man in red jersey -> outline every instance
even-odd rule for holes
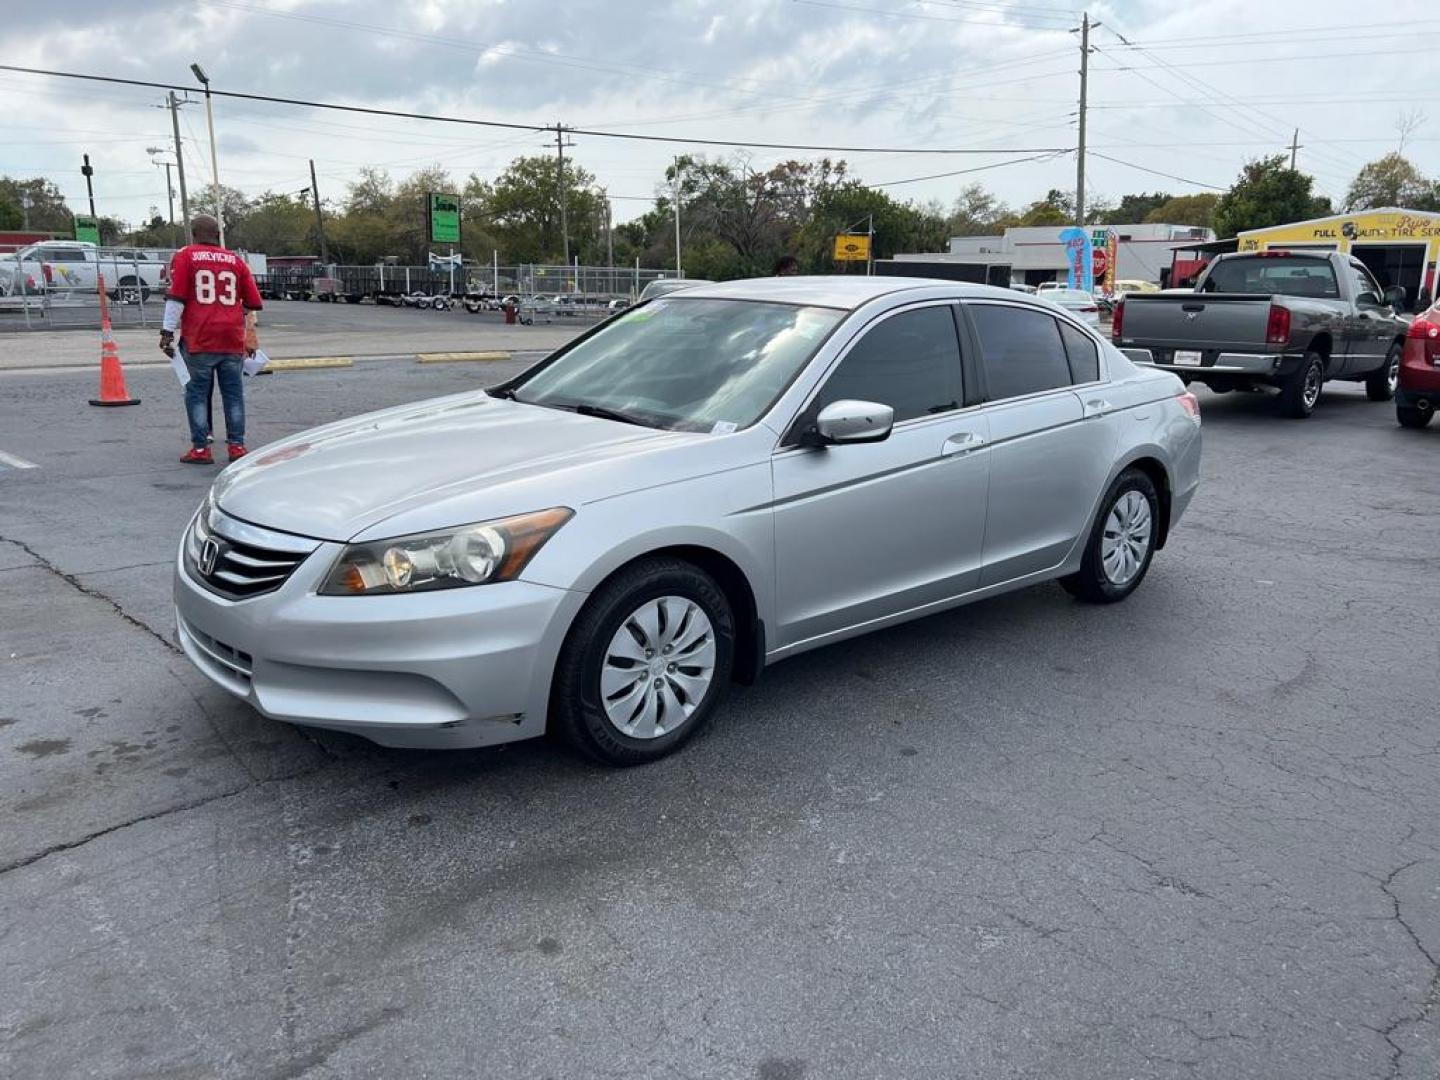
[[[181,460],[186,463],[212,464],[208,403],[212,381],[219,381],[225,419],[228,459],[232,462],[245,454],[242,370],[245,355],[255,350],[246,341],[246,311],[259,311],[263,304],[252,275],[243,259],[219,245],[219,224],[213,216],[199,215],[192,220],[193,243],[179,250],[172,259],[160,347],[169,357],[174,355],[176,330],[180,333],[181,352],[191,377],[185,387],[185,401],[193,447]]]

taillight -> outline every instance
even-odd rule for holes
[[[1279,305],[1271,304],[1267,320],[1266,339],[1267,344],[1280,345],[1288,344],[1291,326],[1291,313],[1288,308]]]
[[[1201,416],[1199,402],[1195,394],[1190,391],[1186,391],[1177,396],[1177,401],[1190,418],[1197,424],[1201,422]]]
[[[1440,365],[1440,325],[1423,317],[1416,317],[1407,331],[1407,338],[1423,342],[1424,358],[1433,365]]]
[[[1440,326],[1422,317],[1418,317],[1413,320],[1407,332],[1407,337],[1414,339],[1429,340],[1440,339]]]
[[[1123,299],[1115,305],[1112,315],[1112,340],[1118,341],[1121,337],[1123,333],[1123,325],[1125,305],[1125,301]]]

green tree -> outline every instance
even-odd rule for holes
[[[1072,224],[1075,218],[1074,198],[1058,189],[1051,189],[1043,200],[1032,203],[1022,211],[1016,223],[1022,226],[1043,226],[1056,225],[1061,226]]]
[[[564,249],[560,207],[562,180],[558,160],[546,154],[516,158],[490,186],[474,180],[469,188],[480,201],[467,209],[466,221],[483,221],[503,262],[557,264],[562,261]],[[569,158],[564,164],[565,226],[569,236],[571,258],[579,257],[582,263],[604,262],[604,198],[594,189],[595,177]]]
[[[874,217],[874,258],[888,258],[900,252],[941,251],[947,243],[949,230],[945,218],[927,213],[913,203],[901,203],[884,191],[868,187],[857,181],[847,180],[822,192],[815,204],[811,219],[796,237],[795,252],[806,272],[833,272],[838,266],[833,260],[834,237],[848,228],[862,227]]]
[[[1220,197],[1214,212],[1213,226],[1220,237],[1232,237],[1243,231],[1283,224],[1329,214],[1332,208],[1329,199],[1313,195],[1313,178],[1289,168],[1285,154],[1279,154],[1247,163],[1233,186]]]
[[[318,254],[318,239],[315,234],[313,209],[305,196],[266,192],[245,207],[243,214],[227,223],[227,244],[233,247],[275,255]]]
[[[1398,152],[1392,152],[1362,167],[1349,188],[1344,205],[1345,210],[1354,211],[1386,207],[1427,210],[1436,209],[1436,204],[1440,199],[1440,187],[1424,176],[1416,166]]]
[[[1212,193],[1197,194],[1173,197],[1151,211],[1143,220],[1148,223],[1183,225],[1202,227],[1210,227],[1220,196]]]
[[[17,230],[21,228],[23,220],[21,208],[19,204],[4,193],[0,193],[0,229],[7,230]]]
[[[1004,228],[1000,223],[1014,217],[1013,211],[979,183],[964,187],[957,197],[946,220],[947,231],[956,236],[996,235]]]
[[[56,233],[65,236],[73,235],[73,215],[58,187],[48,179],[42,178],[19,180],[4,176],[0,180],[0,196],[22,208],[22,217],[22,221],[28,219],[28,228],[33,231]],[[28,212],[23,210],[28,205]]]
[[[1121,197],[1119,203],[1099,216],[1099,223],[1109,225],[1130,224],[1141,223],[1149,220],[1149,215],[1159,207],[1171,201],[1172,197],[1169,193],[1156,191],[1152,193],[1127,194]]]

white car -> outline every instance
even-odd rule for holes
[[[1062,308],[1080,320],[1097,329],[1100,327],[1100,311],[1098,302],[1093,294],[1087,291],[1064,288],[1046,289],[1043,285],[1038,294],[1039,298]]]

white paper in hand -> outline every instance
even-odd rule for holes
[[[253,355],[246,358],[241,369],[244,375],[251,376],[259,374],[269,363],[269,357],[263,350],[257,349]]]
[[[170,359],[171,366],[182,388],[187,385],[191,378],[189,370],[182,353],[177,349],[174,354]]]

